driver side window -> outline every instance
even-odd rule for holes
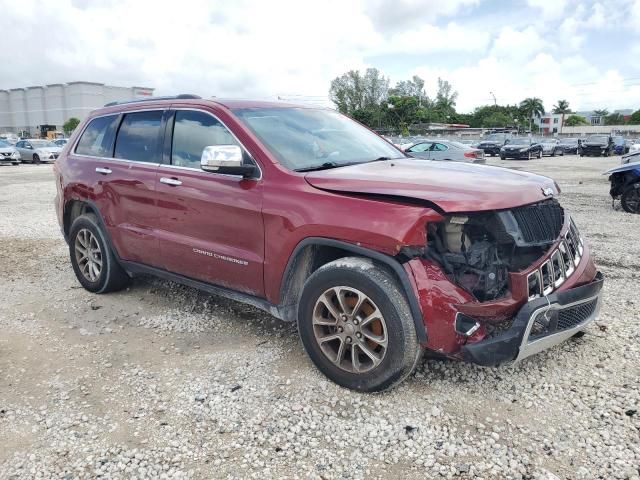
[[[177,110],[175,116],[171,155],[171,165],[200,169],[200,162],[203,150],[206,146],[227,145],[236,145],[240,146],[228,129],[212,115],[199,111]]]
[[[424,142],[416,145],[415,145],[407,150],[410,152],[414,152],[418,153],[428,151],[430,148],[432,144],[429,142]]]

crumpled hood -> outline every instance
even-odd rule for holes
[[[504,168],[453,162],[441,162],[413,159],[400,159],[387,161],[373,162],[307,173],[305,177],[308,183],[317,188],[330,191],[347,193],[385,195],[418,199],[433,203],[445,212],[464,212],[505,209],[541,201],[550,197],[549,193],[555,195],[559,193],[556,183],[550,178],[529,173]]]

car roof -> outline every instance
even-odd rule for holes
[[[215,98],[209,99],[193,98],[163,97],[155,98],[151,98],[106,105],[92,112],[92,116],[99,114],[115,113],[130,110],[144,109],[156,107],[159,108],[166,108],[173,104],[200,106],[216,106],[228,109],[241,109],[245,108],[249,109],[284,108],[329,109],[328,108],[298,104],[274,100],[229,99]]]

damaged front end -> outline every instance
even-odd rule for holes
[[[466,345],[479,344],[507,334],[519,340],[537,335],[556,335],[562,330],[583,328],[596,312],[588,309],[579,310],[572,322],[560,322],[557,311],[549,303],[550,296],[594,281],[597,273],[577,228],[556,199],[551,198],[542,202],[506,210],[447,215],[439,222],[427,224],[427,244],[421,259],[412,259],[408,265],[414,277],[422,303],[428,339],[427,347],[451,357],[462,358],[484,364],[493,364],[521,357],[520,347],[502,354],[470,355],[465,349]],[[541,302],[555,312],[555,316],[543,316],[534,321],[521,312],[526,305]],[[429,291],[430,298],[423,297]]]

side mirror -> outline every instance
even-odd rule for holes
[[[201,158],[201,169],[208,172],[241,176],[247,178],[254,176],[257,168],[253,165],[245,165],[243,161],[243,156],[242,149],[236,145],[218,145],[214,146],[206,146],[203,151]]]
[[[510,140],[508,139],[506,140],[505,141],[505,145],[509,144],[510,142]]]

